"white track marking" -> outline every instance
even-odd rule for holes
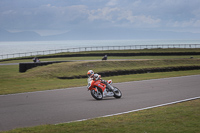
[[[150,109],[158,107],[162,107],[163,106],[175,104],[179,103],[193,100],[200,99],[200,95],[199,97],[197,97],[181,100],[172,102],[158,105],[147,107],[139,109],[129,111],[125,112],[124,112],[113,114],[103,116],[97,117],[96,118],[108,117],[113,116],[125,114],[139,111]],[[55,124],[56,125],[67,123],[76,122],[84,121],[92,119],[95,119],[93,118],[87,118],[89,119],[84,119],[73,121],[61,123]]]

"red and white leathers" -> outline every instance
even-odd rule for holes
[[[95,80],[96,81],[101,79],[101,75],[97,74],[92,74],[88,79],[88,86],[89,84],[92,80]]]
[[[94,80],[98,80],[101,79],[101,75],[97,74],[95,74],[91,75],[88,79],[88,81]]]
[[[88,78],[88,87],[87,85],[88,91],[92,86],[91,85],[95,83],[96,85],[97,83],[100,88],[101,86],[100,84],[102,83],[107,86],[103,87],[102,88],[105,88],[103,89],[102,89],[103,93],[103,97],[108,96],[113,96],[113,94],[112,90],[115,89],[109,84],[112,84],[112,80],[107,80],[109,81],[103,80],[101,79],[101,75],[97,74],[92,74],[94,75],[90,75],[92,76]],[[109,91],[106,89],[107,88],[111,91],[107,92]]]

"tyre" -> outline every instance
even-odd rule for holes
[[[113,94],[114,92],[114,97],[117,98],[121,98],[122,96],[122,94],[120,90],[116,87],[114,87]]]
[[[91,90],[91,94],[93,97],[94,98],[97,100],[102,100],[103,98],[103,94],[101,90],[102,89],[98,89],[98,92],[94,91],[96,90]]]

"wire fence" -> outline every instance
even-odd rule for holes
[[[88,47],[71,48],[65,49],[48,50],[42,51],[28,52],[24,53],[20,53],[8,54],[0,55],[0,59],[6,59],[11,58],[24,57],[37,56],[53,54],[59,53],[70,52],[79,52],[92,51],[96,51],[113,50],[125,50],[148,49],[168,48],[200,48],[200,44],[165,44],[163,45],[136,45],[118,46],[106,46]]]

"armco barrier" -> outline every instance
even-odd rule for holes
[[[170,48],[200,48],[200,44],[160,44],[161,45],[157,44],[153,45],[135,45],[117,46],[101,46],[93,47],[95,46],[89,47],[81,47],[77,48],[59,49],[52,50],[38,51],[24,53],[20,53],[8,54],[0,55],[0,59],[6,59],[20,57],[33,57],[37,56],[38,57],[42,55],[47,55],[59,53],[79,52],[90,51],[97,51],[114,50],[128,50],[143,49],[147,49]]]
[[[200,68],[200,66],[179,66],[175,67],[171,67],[157,68],[147,68],[141,69],[125,70],[113,71],[101,72],[97,73],[103,77],[112,76],[122,75],[137,74],[148,73],[163,72],[178,71],[193,70],[199,70]],[[56,77],[59,79],[72,79],[87,78],[87,76],[85,75],[79,75],[79,76],[63,77]]]
[[[33,63],[35,62],[31,63],[19,63],[19,72],[25,72],[29,69],[39,66],[42,66],[51,64],[56,63],[67,62],[69,61],[53,61],[51,62],[41,62]]]

